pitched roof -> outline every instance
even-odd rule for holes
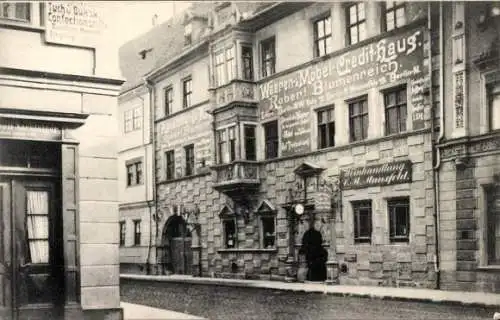
[[[180,54],[186,49],[184,45],[184,28],[183,23],[184,15],[189,12],[191,15],[199,17],[207,17],[213,11],[217,4],[216,2],[203,1],[195,2],[185,10],[161,24],[154,27],[147,32],[127,42],[119,48],[119,52],[120,68],[123,76],[126,80],[122,87],[122,92],[127,91],[141,84],[145,74],[161,66]],[[242,2],[236,1],[235,3],[240,12],[253,13],[273,3],[265,2]],[[144,60],[140,53],[144,51],[146,55]]]

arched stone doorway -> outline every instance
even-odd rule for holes
[[[191,233],[184,219],[178,215],[173,215],[166,221],[162,234],[162,241],[161,245],[163,249],[162,254],[163,274],[192,274],[192,265],[193,257],[191,245],[192,241],[191,237]]]

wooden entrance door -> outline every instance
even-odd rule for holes
[[[192,264],[191,238],[175,237],[177,238],[172,238],[170,242],[172,259],[172,263],[175,274],[191,274]]]
[[[12,180],[13,220],[13,256],[15,287],[14,299],[17,319],[56,319],[60,316],[64,287],[60,277],[63,273],[63,264],[61,251],[62,239],[60,224],[60,217],[56,199],[55,182],[35,180]]]
[[[12,288],[12,267],[11,238],[12,234],[11,229],[11,214],[10,185],[9,183],[0,181],[0,319],[12,320],[13,316],[12,311],[13,311]]]

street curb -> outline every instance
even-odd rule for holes
[[[353,297],[374,299],[398,301],[409,302],[436,303],[449,305],[484,308],[494,308],[498,309],[499,305],[486,302],[472,302],[453,299],[430,298],[412,297],[405,296],[387,295],[375,293],[353,292],[347,292],[329,291],[328,288],[335,288],[335,285],[317,284],[324,287],[323,289],[317,288],[301,288],[285,287],[289,285],[300,285],[303,283],[293,283],[272,281],[259,283],[254,280],[240,280],[213,278],[180,278],[165,276],[153,276],[141,275],[121,274],[120,279],[134,280],[139,281],[151,281],[177,283],[184,283],[203,285],[211,285],[233,287],[255,288],[262,289],[282,291],[288,291],[302,293],[311,293],[324,294],[341,297]],[[275,286],[272,282],[276,282]],[[285,286],[278,286],[282,284]]]

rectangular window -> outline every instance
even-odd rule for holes
[[[332,52],[332,33],[331,16],[329,15],[317,20],[314,23],[314,36],[315,56],[320,57],[328,54]]]
[[[164,97],[165,109],[164,107],[165,116],[167,116],[171,114],[173,110],[172,108],[173,106],[173,88],[171,87],[169,87],[165,89],[164,93]]]
[[[136,108],[125,111],[124,116],[124,127],[125,133],[132,131],[134,131],[140,129],[142,124],[142,112],[141,107],[136,107]]]
[[[234,219],[223,220],[224,236],[225,248],[235,248],[236,246],[236,224]]]
[[[235,78],[236,67],[235,54],[234,46],[230,46],[232,47],[226,49],[226,56],[227,76],[227,82],[229,82]]]
[[[394,199],[388,200],[388,207],[390,230],[390,242],[409,242],[410,220],[410,207],[408,198],[402,198],[400,199]]]
[[[487,225],[486,236],[487,241],[486,246],[487,250],[488,262],[489,265],[500,265],[500,186],[496,185],[492,185],[491,187],[487,188],[486,192],[487,204],[486,208],[487,212],[486,221]]]
[[[404,26],[406,23],[406,19],[405,4],[404,2],[388,1],[385,4],[385,30],[388,31]]]
[[[248,160],[256,160],[256,127],[253,125],[244,125],[244,129],[245,149],[245,159]]]
[[[29,22],[31,17],[30,9],[30,3],[24,2],[5,2],[0,4],[0,17],[4,19],[17,20],[25,22]]]
[[[368,108],[367,101],[366,97],[364,98],[355,100],[349,103],[349,109],[350,131],[350,136],[351,142],[360,141],[366,139],[368,135]]]
[[[275,246],[275,241],[276,237],[275,232],[275,218],[271,216],[267,217],[262,215],[261,220],[262,244],[264,249],[274,248]]]
[[[36,264],[45,264],[49,263],[49,193],[46,191],[27,191],[26,196],[27,200],[26,211],[26,222],[27,238],[29,249],[29,262]]]
[[[215,61],[214,65],[215,73],[215,82],[216,86],[224,85],[225,81],[225,68],[224,53],[225,52],[221,51],[215,54]]]
[[[126,226],[125,221],[120,221],[119,225],[120,231],[120,246],[124,246],[125,244],[126,230]]]
[[[190,176],[194,174],[194,145],[192,144],[184,147],[185,151],[185,162],[186,160],[185,169],[185,176]]]
[[[371,243],[372,225],[372,212],[371,201],[360,201],[358,202],[353,202],[352,205],[354,216],[354,243]]]
[[[273,37],[268,39],[261,42],[261,53],[262,73],[262,77],[267,77],[275,73],[275,65],[276,61],[275,50],[275,38]]]
[[[318,118],[318,148],[321,149],[335,146],[335,111],[334,107],[329,107],[329,108],[321,110],[317,112]]]
[[[359,3],[352,4],[348,6],[346,14],[348,43],[351,45],[355,44],[366,39],[366,28],[365,7],[363,2],[357,2]]]
[[[230,161],[232,161],[236,160],[236,142],[235,127],[232,127],[228,129],[229,135],[228,133],[229,138],[229,142],[228,146],[229,150],[229,155]]]
[[[218,159],[220,164],[229,162],[229,157],[227,151],[226,153],[227,147],[227,133],[225,129],[223,129],[217,131],[217,148]]]
[[[174,150],[170,150],[165,152],[166,170],[166,180],[171,180],[175,178],[175,154]]]
[[[241,47],[242,53],[242,66],[243,70],[242,71],[244,80],[250,80],[250,81],[254,79],[253,74],[253,50],[251,46],[243,46]]]
[[[488,92],[489,108],[489,116],[490,124],[489,122],[490,130],[499,130],[500,128],[500,84],[497,84],[493,86],[492,85]]]
[[[191,106],[192,104],[191,97],[192,99],[192,79],[190,78],[183,80],[183,108],[187,108]]]
[[[386,135],[400,133],[406,131],[407,113],[407,94],[406,87],[400,88],[389,91],[384,94],[385,115],[386,127]]]
[[[130,186],[139,185],[143,183],[142,170],[142,162],[140,161],[138,162],[130,163],[126,165],[127,175],[127,186]]]
[[[139,220],[135,220],[134,223],[134,244],[135,246],[139,246],[141,241],[140,242],[141,236],[141,221]]]
[[[276,120],[263,124],[264,129],[265,143],[265,158],[268,159],[277,158],[278,156],[279,135],[278,134],[278,121]]]
[[[190,45],[192,42],[192,25],[193,24],[189,23],[185,25],[184,30],[184,45]]]

